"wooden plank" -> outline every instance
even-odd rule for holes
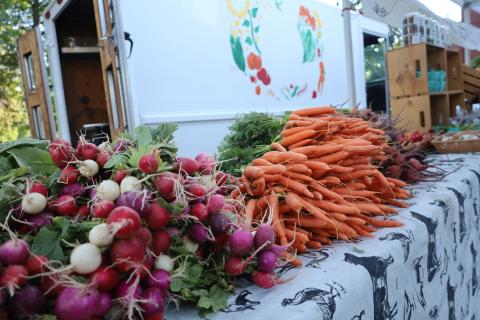
[[[432,127],[430,107],[430,97],[426,95],[399,99],[391,99],[391,115],[396,127],[412,131],[418,130],[426,132]]]
[[[427,53],[425,44],[421,44],[398,49],[387,52],[387,64],[389,83],[390,96],[395,97],[416,96],[422,94],[426,94],[428,91],[428,84]],[[419,74],[417,78],[417,70]]]
[[[464,82],[476,87],[480,88],[480,78],[476,78],[468,74],[464,74],[463,78]]]
[[[466,65],[462,65],[462,70],[464,74],[468,74],[469,75],[478,78],[480,78],[480,71],[478,71]]]
[[[40,47],[39,32],[37,28],[28,31],[18,39],[17,44],[18,58],[21,71],[25,95],[25,100],[28,110],[29,120],[32,137],[39,139],[54,139],[55,132],[53,124],[53,116],[49,107],[49,101],[50,97],[47,96],[46,91],[48,84],[45,84],[45,70],[41,59],[44,58],[40,51]]]
[[[462,65],[460,55],[458,51],[447,51],[447,66],[446,70],[447,74],[447,82],[448,90],[463,90],[463,78]]]
[[[464,91],[467,92],[475,94],[479,94],[480,92],[480,88],[479,88],[475,86],[473,86],[467,83],[464,83]]]

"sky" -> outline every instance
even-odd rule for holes
[[[461,21],[462,18],[461,7],[455,3],[450,0],[418,0],[436,14],[441,17],[450,19],[454,21]],[[338,2],[341,6],[342,2],[341,0],[316,0],[325,3],[336,6]]]

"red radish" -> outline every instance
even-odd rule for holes
[[[97,191],[96,195],[99,199],[106,200],[115,201],[120,195],[120,187],[117,182],[116,182],[112,180],[103,180],[98,186],[96,189]]]
[[[144,320],[164,320],[163,311],[157,313],[152,315],[148,315],[144,317]]]
[[[167,231],[163,230],[159,230],[155,232],[154,231],[153,236],[152,243],[153,251],[156,255],[167,252],[170,247],[171,241],[170,237]]]
[[[58,273],[57,275],[47,276],[42,277],[41,280],[40,284],[40,288],[46,295],[50,297],[54,297],[56,296],[63,290],[64,286],[60,283]]]
[[[225,202],[225,197],[219,194],[214,194],[210,196],[207,203],[209,213],[217,213],[221,211],[224,206]]]
[[[61,139],[56,139],[50,144],[49,148],[49,152],[52,159],[55,165],[60,168],[64,168],[67,164],[72,158],[72,149],[70,143],[65,140]]]
[[[141,224],[141,220],[139,214],[133,209],[129,207],[124,206],[120,206],[111,211],[106,222],[110,225],[114,225],[119,228],[115,235],[120,238],[125,238],[134,235],[139,229]]]
[[[141,227],[135,236],[137,238],[147,247],[151,245],[153,238],[151,231],[147,228],[145,227]]]
[[[226,183],[229,177],[229,175],[221,171],[218,171],[215,175],[215,179],[217,186],[221,187],[222,186]]]
[[[258,255],[258,266],[259,270],[269,272],[273,272],[277,264],[277,259],[278,259],[277,255],[273,252],[269,250],[263,250],[265,251],[261,251]]]
[[[61,172],[60,176],[58,180],[59,183],[68,184],[74,183],[78,181],[79,171],[74,166],[70,165],[68,165],[61,170]]]
[[[107,200],[97,200],[93,206],[92,211],[92,215],[97,218],[107,218],[112,210],[115,208],[115,203],[114,205],[113,201]]]
[[[162,228],[167,224],[170,217],[170,214],[168,210],[157,203],[152,203],[146,215],[146,220],[149,228],[153,230],[158,230]]]
[[[96,159],[99,152],[98,148],[95,144],[87,142],[85,142],[80,144],[77,148],[83,160],[94,160]]]
[[[174,170],[177,172],[181,173],[185,173],[188,175],[192,175],[199,170],[199,165],[197,161],[193,159],[189,158],[178,157],[176,162],[174,164]]]
[[[244,256],[248,254],[252,249],[254,240],[252,235],[249,231],[238,229],[229,237],[228,244],[231,254],[235,256]]]
[[[409,181],[417,181],[421,179],[421,177],[420,172],[412,168],[405,168],[405,169],[402,173],[402,177],[404,177],[404,180]]]
[[[140,171],[147,174],[153,174],[157,172],[159,164],[157,158],[152,154],[144,154],[140,159],[138,165]]]
[[[207,208],[204,204],[200,203],[197,203],[191,207],[190,214],[196,217],[202,222],[208,219],[209,213]]]
[[[400,178],[402,171],[401,167],[398,165],[390,165],[392,166],[388,166],[385,172],[387,176],[398,179]]]
[[[110,158],[110,154],[106,151],[105,150],[101,150],[97,155],[96,159],[95,160],[100,167],[103,168],[106,163],[108,162]]]
[[[116,171],[115,172],[112,178],[112,180],[113,180],[118,183],[122,183],[120,182],[128,175],[128,171],[121,169],[120,169]]]
[[[73,216],[77,214],[78,210],[74,197],[69,195],[63,195],[59,197],[52,203],[55,209],[55,210],[59,215],[68,216]]]
[[[201,223],[196,223],[192,225],[191,225],[188,230],[188,235],[191,240],[195,242],[200,244],[205,242],[207,241],[209,236],[208,231]]]
[[[61,292],[57,298],[55,304],[55,314],[59,320],[88,320],[95,315],[98,310],[99,306],[100,294],[95,288],[86,288],[66,287]]]
[[[263,271],[254,271],[252,275],[252,281],[258,286],[262,288],[267,289],[272,288],[276,283],[275,284],[274,274],[272,273],[267,272]]]
[[[0,285],[6,287],[6,288],[12,297],[16,288],[24,285],[27,283],[28,271],[24,266],[20,265],[11,265],[4,269],[0,277]]]
[[[87,204],[84,204],[80,206],[78,210],[78,214],[76,214],[80,217],[84,217],[85,218],[89,216],[90,214],[90,209]]]
[[[22,197],[22,199],[21,206],[23,211],[26,213],[31,214],[37,214],[41,212],[46,208],[47,204],[47,200],[45,196],[43,194],[35,192],[31,192],[26,194]]]
[[[30,275],[34,275],[45,271],[46,267],[44,266],[48,263],[48,258],[45,256],[31,256],[27,261],[25,265]]]
[[[111,295],[107,292],[99,292],[99,296],[98,305],[97,309],[95,313],[95,316],[101,317],[106,315],[109,311],[112,305],[112,300]]]
[[[229,256],[231,257],[228,257],[225,263],[225,267],[224,267],[227,274],[234,276],[238,276],[245,272],[247,265],[242,259],[242,258],[234,256]]]
[[[74,248],[70,256],[70,263],[76,273],[84,275],[85,274],[89,274],[95,271],[101,265],[102,259],[101,253],[97,246],[91,243],[84,243]]]
[[[112,262],[115,263],[115,268],[120,272],[126,272],[129,270],[133,269],[135,265],[141,263],[145,255],[145,246],[141,242],[141,241],[135,238],[124,239],[116,240],[111,247],[110,252]]]
[[[414,169],[420,172],[423,168],[423,166],[420,161],[414,158],[410,158],[408,161],[408,164]]]
[[[33,319],[44,310],[46,303],[45,297],[39,288],[35,286],[26,286],[16,293],[10,301],[8,306],[10,313],[18,319]]]
[[[39,193],[46,197],[48,197],[48,189],[45,185],[45,184],[38,182],[36,182],[31,185],[29,192],[34,192]]]
[[[24,263],[28,259],[29,255],[29,247],[26,241],[19,239],[12,239],[7,241],[0,246],[0,261],[3,266],[14,265],[20,265]]]
[[[205,189],[199,184],[197,182],[186,187],[186,191],[188,195],[194,199],[200,198],[204,196],[205,194]]]
[[[148,287],[157,287],[165,291],[169,289],[170,287],[171,280],[170,279],[170,275],[167,271],[163,270],[154,270],[150,273],[152,274],[147,278],[146,283]]]
[[[120,276],[118,272],[113,268],[108,268],[104,266],[100,266],[91,276],[91,283],[95,284],[99,290],[107,291],[111,290],[117,286],[120,280]]]
[[[264,248],[266,249],[271,247],[271,245],[275,243],[275,232],[272,226],[268,224],[262,224],[257,228],[255,233],[254,240],[255,248],[259,248],[263,246],[266,242],[270,242],[270,244],[265,245]]]
[[[143,310],[145,315],[152,315],[162,311],[164,306],[163,293],[161,289],[156,287],[150,287],[143,292],[141,306]]]
[[[155,185],[156,189],[159,193],[160,196],[164,198],[168,201],[172,201],[175,200],[174,188],[175,182],[179,180],[179,176],[177,174],[169,172],[163,172],[156,177],[155,181]]]
[[[215,162],[215,158],[211,155],[207,153],[201,152],[203,153],[198,154],[195,158],[199,166],[199,171],[203,174],[208,174],[212,173],[215,169],[216,164]]]
[[[113,242],[114,238],[114,232],[113,227],[105,223],[100,223],[92,228],[89,232],[88,236],[89,242],[99,247],[102,247],[110,245]]]
[[[228,234],[224,233],[220,234],[216,234],[213,241],[214,250],[218,252],[222,251],[222,250],[225,246],[227,243],[229,236]]]

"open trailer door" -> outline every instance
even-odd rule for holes
[[[24,87],[26,105],[27,105],[32,138],[53,140],[56,134],[55,125],[50,97],[46,67],[44,61],[44,54],[39,29],[37,27],[28,31],[17,40],[17,49],[20,68],[21,68],[22,80]]]
[[[117,53],[118,51],[117,40],[115,34],[111,0],[93,0],[95,13],[97,32],[100,48],[100,55],[104,86],[105,90],[110,129],[112,137],[115,137],[126,129],[126,125],[124,107],[123,94],[121,90],[121,86]]]

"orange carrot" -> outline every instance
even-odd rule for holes
[[[354,168],[352,167],[346,167],[338,165],[330,165],[330,172],[333,173],[346,173],[354,171]]]
[[[245,223],[247,228],[249,228],[251,225],[253,218],[255,209],[257,202],[258,201],[254,199],[250,199],[247,203],[245,214]]]
[[[268,204],[272,211],[272,220],[275,231],[280,241],[281,245],[288,245],[288,239],[287,241],[285,230],[280,220],[279,213],[279,203],[278,198],[276,194],[272,192],[268,197]]]
[[[366,221],[373,226],[380,227],[400,227],[404,225],[404,224],[398,221],[392,220],[380,220],[368,217],[365,217]]]
[[[387,181],[388,181],[394,184],[395,186],[400,187],[404,187],[408,185],[408,184],[403,181],[396,179],[388,177],[386,177]]]
[[[291,241],[294,239],[304,244],[305,243],[310,240],[309,239],[308,236],[300,232],[292,230],[288,228],[285,228],[285,232],[288,240]]]
[[[300,147],[311,144],[313,144],[315,143],[315,139],[306,139],[294,144],[293,143],[290,147],[289,145],[289,150],[291,150],[295,148]]]
[[[260,197],[264,194],[265,190],[265,183],[266,183],[264,178],[260,178],[256,180],[251,184],[253,189],[252,189],[254,196],[259,197]]]
[[[282,175],[285,176],[285,177],[299,181],[303,181],[307,182],[314,181],[314,179],[309,176],[300,173],[289,171],[288,171]]]
[[[288,192],[285,199],[286,204],[295,212],[298,213],[303,209],[303,204],[300,197],[295,193],[291,192]]]
[[[283,147],[280,143],[274,142],[272,143],[271,144],[271,148],[277,151],[284,152],[286,152],[287,151],[284,146]]]
[[[258,168],[262,170],[264,173],[265,174],[273,175],[276,174],[282,174],[286,172],[287,171],[287,167],[283,165],[279,164],[274,164],[276,165],[264,166],[258,166],[253,168]]]
[[[264,171],[259,167],[252,166],[248,166],[244,168],[243,172],[244,176],[248,179],[257,179],[263,176],[264,175]]]
[[[283,146],[287,146],[287,147],[293,144],[297,143],[306,139],[312,138],[313,136],[317,135],[317,131],[315,130],[304,130],[287,137],[282,138],[281,143]]]
[[[320,249],[322,248],[322,244],[318,241],[311,240],[307,242],[306,243],[307,248],[312,249]]]
[[[272,163],[266,160],[261,158],[258,158],[252,161],[252,165],[257,166],[269,166],[273,165]]]
[[[313,195],[304,184],[301,183],[292,179],[286,178],[288,177],[283,177],[283,176],[279,178],[278,182],[286,188],[306,196],[310,198],[311,198],[315,197]]]
[[[347,158],[350,154],[348,152],[344,151],[339,151],[317,158],[316,158],[312,160],[323,162],[329,164],[334,163],[338,163],[343,160]]]
[[[303,164],[294,164],[292,165],[288,165],[287,168],[290,172],[291,171],[307,175],[310,175],[312,172],[312,170],[305,165]]]
[[[360,214],[361,212],[359,208],[352,205],[346,206],[348,205],[343,205],[337,204],[333,202],[325,200],[313,200],[312,203],[316,205],[318,207],[326,211],[331,212],[337,212],[347,214]]]
[[[322,162],[316,161],[312,161],[308,160],[310,161],[305,161],[301,163],[306,166],[313,171],[320,170],[327,172],[326,171],[330,170],[330,167],[326,164]]]
[[[262,177],[268,185],[268,183],[273,183],[278,181],[278,179],[282,176],[279,174],[272,174],[274,175],[268,174],[266,174]]]
[[[295,163],[300,162],[307,160],[307,158],[305,155],[298,153],[290,151],[286,152],[271,151],[266,153],[261,157],[264,159],[274,164],[277,164],[290,161]]]
[[[344,147],[340,145],[314,145],[312,146],[308,146],[291,149],[292,151],[306,155],[310,158],[317,157],[337,152],[342,150]]]
[[[319,107],[316,107],[300,109],[296,110],[292,112],[293,115],[306,116],[312,116],[328,114],[332,114],[336,113],[336,111],[333,107],[327,106],[323,106]]]

